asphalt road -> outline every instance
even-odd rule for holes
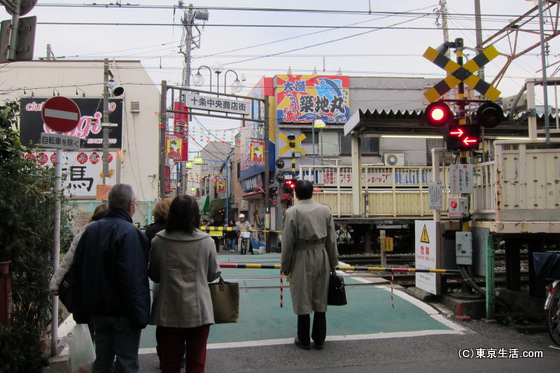
[[[510,327],[480,320],[472,320],[460,323],[467,331],[460,335],[440,335],[400,338],[383,338],[346,341],[327,341],[323,350],[302,350],[292,344],[256,347],[212,349],[208,351],[206,371],[211,372],[368,372],[407,372],[414,371],[441,372],[524,372],[535,371],[540,373],[557,372],[560,362],[560,350],[550,347],[551,342],[546,332],[534,334],[523,334]],[[157,356],[153,354],[140,355],[141,372],[159,372]],[[50,367],[44,369],[43,373],[56,373],[69,372],[68,361],[52,362]]]

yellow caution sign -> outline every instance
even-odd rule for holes
[[[447,77],[428,90],[424,94],[429,102],[433,102],[453,88],[461,82],[463,82],[491,100],[496,101],[501,93],[500,91],[474,74],[478,70],[500,54],[494,46],[489,46],[462,66],[447,57],[432,47],[428,47],[423,56],[437,65],[449,73]]]
[[[381,241],[381,250],[384,252],[392,252],[393,250],[393,237],[383,237]]]
[[[420,240],[421,242],[426,243],[430,243],[430,241],[427,228],[425,224],[423,227],[422,234]]]

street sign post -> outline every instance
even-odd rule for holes
[[[60,134],[71,131],[78,125],[81,116],[80,109],[74,101],[64,97],[57,96],[51,98],[44,103],[41,110],[42,117],[45,124],[50,128]],[[56,195],[55,206],[55,217],[53,259],[53,270],[56,271],[58,267],[60,244],[60,227],[61,199],[60,199],[62,172],[61,161],[62,146],[73,146],[77,143],[64,139],[52,138],[42,138],[41,141],[45,141],[49,143],[58,143],[56,155],[58,161],[55,163],[55,191]],[[58,315],[57,311],[53,315],[51,349],[54,356],[56,350],[56,342],[58,331],[58,324],[57,326]],[[58,309],[58,298],[53,296],[52,305],[53,311]]]
[[[81,116],[80,109],[74,101],[65,97],[57,96],[51,98],[44,103],[41,110],[42,117],[46,125],[53,130],[59,133],[63,133],[71,131],[78,125]]]

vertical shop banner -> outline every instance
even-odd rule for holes
[[[103,148],[103,133],[101,124],[103,112],[102,104],[103,98],[74,98],[73,100],[80,110],[81,115],[77,127],[71,131],[64,133],[64,135],[77,137],[83,140],[81,143],[81,148],[92,150]],[[27,146],[31,144],[41,144],[41,133],[51,134],[56,133],[44,123],[41,113],[43,105],[50,98],[41,98],[27,97],[21,99],[20,137],[21,143]],[[123,99],[110,99],[108,104],[109,114],[109,122],[117,125],[109,128],[109,149],[121,149],[122,143],[123,103]]]
[[[225,193],[226,191],[226,179],[224,178],[217,178],[216,181],[216,192],[221,193]]]
[[[264,160],[264,141],[251,141],[251,145],[250,160],[252,162],[258,163],[262,163]]]
[[[325,124],[344,124],[350,119],[349,76],[301,75],[277,75],[275,78],[276,112],[277,123],[309,123],[320,118]]]
[[[183,157],[183,149],[184,143],[182,138],[178,136],[172,135],[166,135],[166,157],[173,160],[178,161],[182,161]]]
[[[179,112],[174,112],[174,135],[180,138],[182,143],[181,148],[181,159],[172,158],[178,161],[184,162],[188,161],[188,149],[189,127],[189,118],[188,109],[183,102],[174,102],[174,110]]]
[[[86,151],[78,152],[64,151],[62,154],[62,188],[66,196],[77,199],[95,199],[97,194],[97,185],[102,184],[103,180],[103,171],[102,152]],[[48,151],[40,151],[32,155],[43,166],[53,167],[57,161],[56,152]],[[110,151],[109,156],[109,175],[106,180],[106,184],[111,186],[116,184],[116,153]]]
[[[265,168],[265,159],[264,155],[265,141],[268,141],[269,149],[269,154],[275,154],[275,145],[273,141],[270,141],[271,137],[275,135],[275,122],[273,116],[271,116],[269,126],[269,138],[265,140],[265,126],[258,122],[247,121],[241,129],[239,138],[240,152],[240,180],[249,178],[264,172]],[[273,78],[262,78],[247,96],[261,99],[267,96],[274,97],[273,82]],[[257,118],[264,119],[264,113],[265,107],[262,103],[261,105],[253,105],[252,110],[252,114],[253,118]],[[274,169],[274,157],[268,157],[270,169]],[[274,108],[271,103],[269,113],[274,112]]]

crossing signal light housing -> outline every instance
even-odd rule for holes
[[[458,124],[450,124],[448,128],[447,147],[448,150],[459,150],[464,151],[478,149],[480,141],[480,126],[477,124],[460,125]]]
[[[500,124],[503,118],[503,112],[502,108],[498,105],[492,102],[486,102],[479,107],[476,114],[476,119],[478,124],[486,128],[493,128]]]
[[[285,192],[290,193],[295,189],[296,180],[294,179],[286,179],[284,182],[284,188]]]
[[[437,101],[428,105],[425,111],[424,120],[430,125],[436,127],[441,127],[451,122],[454,116],[451,110],[447,104],[441,101]]]

